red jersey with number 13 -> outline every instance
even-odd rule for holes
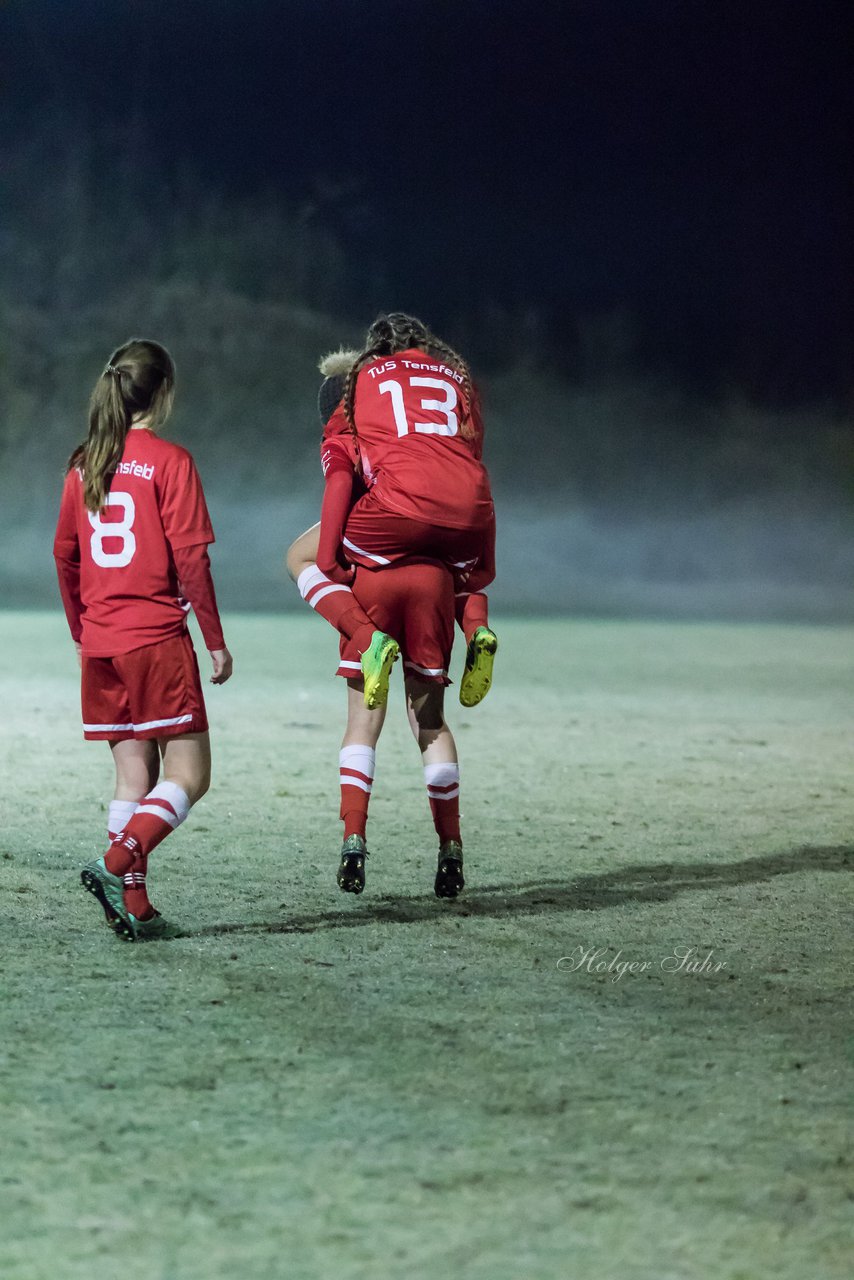
[[[358,440],[357,447],[341,404],[326,424],[321,452],[325,472],[332,455],[344,449],[353,465],[360,460],[363,478],[377,499],[390,510],[431,525],[452,528],[483,528],[492,518],[493,505],[488,474],[481,460],[483,429],[476,403],[470,403],[462,375],[443,361],[416,348],[368,362],[357,375],[354,409]],[[464,439],[460,429],[464,422],[474,435]]]
[[[96,657],[116,656],[179,634],[186,628],[187,603],[181,597],[172,551],[215,541],[198,471],[189,452],[178,445],[161,439],[145,428],[129,430],[122,457],[113,477],[105,509],[96,516],[84,506],[80,471],[72,470],[66,475],[54,546],[56,556],[80,562],[80,594],[83,608],[81,645],[84,655]]]

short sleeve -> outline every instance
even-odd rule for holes
[[[184,450],[180,450],[164,470],[159,493],[160,514],[166,539],[174,550],[196,545],[213,543],[215,539],[199,475],[191,455]]]

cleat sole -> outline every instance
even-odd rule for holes
[[[388,694],[391,671],[399,655],[399,645],[393,638],[378,631],[370,646],[362,655],[361,666],[364,684],[364,704],[367,709],[375,709],[386,705]]]
[[[467,649],[464,673],[460,683],[459,700],[464,707],[470,708],[479,704],[491,688],[494,659],[498,648],[498,641],[494,632],[484,627],[479,627],[470,641]]]
[[[365,886],[365,862],[369,855],[363,837],[355,834],[346,839],[343,846],[336,878],[339,889],[346,893],[361,894]]]
[[[100,878],[90,868],[85,868],[81,873],[81,883],[86,890],[96,898],[104,912],[106,922],[120,940],[132,942],[136,940],[136,933],[132,921],[120,915],[109,901]]]
[[[361,894],[365,886],[364,864],[358,865],[353,865],[355,860],[349,858],[346,862],[342,860],[342,864],[337,874],[337,883],[342,892],[357,894]]]
[[[445,858],[439,863],[434,886],[435,895],[441,899],[452,899],[457,897],[462,891],[465,885],[462,862],[457,858]]]

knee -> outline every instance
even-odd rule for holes
[[[177,785],[187,796],[190,806],[194,806],[209,790],[211,782],[211,772],[210,765],[208,764],[192,770],[182,769],[164,771],[164,780]]]
[[[424,708],[414,716],[413,732],[417,739],[424,734],[436,735],[447,728],[441,709]]]
[[[194,785],[189,793],[192,804],[196,804],[210,789],[211,781],[211,770],[209,764],[193,781]]]
[[[438,733],[446,728],[444,717],[444,690],[442,686],[436,685],[431,685],[427,695],[413,700],[411,704],[413,727],[416,736],[420,733]]]

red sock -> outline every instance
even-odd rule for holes
[[[377,629],[376,625],[369,619],[367,622],[354,627],[349,638],[351,639],[356,650],[360,656],[370,645],[374,633]]]
[[[459,766],[455,761],[424,765],[424,772],[430,806],[435,828],[441,844],[451,839],[461,843],[459,806],[460,784]]]
[[[455,595],[455,612],[456,620],[462,631],[467,642],[471,640],[474,633],[479,626],[488,627],[488,598],[483,592],[478,593],[463,593]]]
[[[139,801],[121,801],[113,799],[109,804],[108,819],[108,839],[110,843],[116,842],[138,806]]]
[[[105,856],[105,863],[108,870],[114,874],[123,876],[132,870],[136,857],[145,857],[185,819],[190,810],[190,802],[185,792],[177,784],[167,781],[157,784],[142,801],[127,825],[120,841],[113,843]]]
[[[376,628],[348,586],[334,583],[319,570],[316,565],[311,565],[302,571],[296,581],[303,599],[343,635],[350,640],[361,627],[370,628],[370,635]]]
[[[148,897],[146,885],[147,856],[142,856],[135,859],[131,869],[123,875],[124,883],[123,897],[126,908],[139,920],[145,920],[153,917],[157,913]]]
[[[375,750],[367,746],[356,744],[342,747],[339,757],[341,798],[340,816],[344,824],[344,839],[354,834],[365,836],[369,803],[375,767]]]
[[[112,844],[104,856],[105,867],[112,874],[123,878],[131,869],[134,862],[134,852],[125,846],[123,842],[119,841]]]

